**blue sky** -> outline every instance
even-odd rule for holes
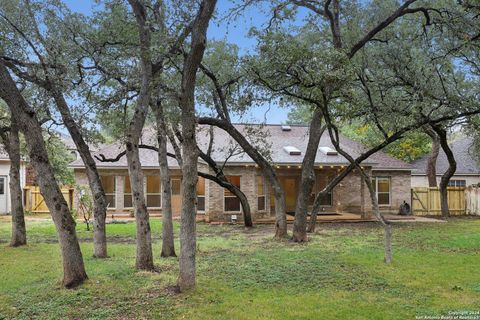
[[[246,53],[252,50],[256,44],[256,40],[248,36],[249,29],[254,26],[260,27],[268,21],[268,17],[259,7],[249,7],[242,16],[227,24],[225,21],[215,21],[210,24],[208,32],[209,39],[224,40],[237,45],[240,49],[240,53]],[[236,118],[235,121],[262,122],[266,118],[268,123],[283,123],[287,120],[288,108],[280,107],[274,104],[259,107],[256,107],[246,114],[243,119]],[[64,0],[71,10],[88,15],[91,13],[96,4],[94,0]],[[219,0],[217,7],[217,17],[221,17],[225,13],[233,6],[235,1],[225,0]]]

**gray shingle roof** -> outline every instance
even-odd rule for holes
[[[299,165],[302,161],[308,144],[308,126],[292,125],[290,131],[282,131],[281,125],[256,125],[236,124],[236,128],[249,136],[249,140],[258,147],[264,149],[268,147],[272,161],[276,164],[286,164]],[[216,162],[223,162],[232,151],[236,145],[234,141],[227,133],[220,129],[214,127],[214,145],[212,156]],[[409,164],[391,157],[379,151],[363,163],[377,169],[411,169]],[[316,165],[345,165],[349,162],[341,155],[327,155],[318,149],[315,161]],[[342,148],[354,157],[358,157],[366,147],[342,136],[340,140]],[[141,149],[140,158],[144,167],[157,167],[158,163],[156,151]],[[113,158],[124,149],[123,143],[119,142],[99,149],[95,154],[103,154],[108,158]],[[228,165],[250,164],[254,163],[246,153],[236,153],[228,159]],[[208,128],[200,126],[198,130],[197,139],[201,148],[205,150],[209,140]],[[124,156],[119,162],[97,162],[98,167],[124,167],[128,165]],[[153,129],[144,129],[143,143],[155,145],[155,135]],[[319,146],[334,148],[327,133],[322,136]],[[301,155],[290,155],[284,150],[284,146],[293,146],[301,151]],[[83,167],[82,160],[77,160],[71,163],[71,167]],[[173,167],[179,166],[174,159],[169,159],[169,165]],[[255,143],[259,134],[265,137],[262,143]],[[167,148],[172,151],[171,145]]]
[[[471,137],[466,137],[457,140],[450,144],[450,146],[457,162],[457,169],[455,174],[459,175],[464,174],[480,174],[480,166],[473,153],[473,141]],[[418,174],[422,175],[426,174],[426,168],[429,155],[427,155],[412,162],[412,174]],[[437,176],[442,174],[448,169],[448,161],[446,155],[441,148],[437,160],[436,166]]]

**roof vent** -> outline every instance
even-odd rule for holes
[[[335,150],[329,147],[319,147],[319,150],[323,153],[328,156],[329,155],[338,155],[338,152]]]
[[[282,131],[291,131],[291,126],[287,125],[282,125],[281,127]]]
[[[290,155],[301,155],[301,151],[295,147],[291,146],[284,146],[283,148],[285,151],[286,152]]]

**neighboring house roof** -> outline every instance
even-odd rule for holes
[[[480,174],[480,166],[473,152],[473,139],[469,137],[465,137],[457,140],[450,144],[449,144],[455,158],[457,165],[455,175],[465,175]],[[429,154],[412,162],[412,174],[417,175],[426,175],[426,170]],[[442,149],[440,149],[436,165],[436,171],[437,175],[441,175],[446,171],[449,165],[447,158]]]
[[[0,160],[10,160],[9,157],[8,153],[6,151],[3,146],[4,145],[0,145]]]
[[[57,130],[54,131],[54,132],[62,142],[65,146],[67,150],[76,150],[76,146],[73,140],[70,136],[70,135],[63,133]]]
[[[54,132],[63,143],[65,146],[67,150],[77,150],[75,143],[69,134],[61,132],[62,131],[55,130]],[[100,149],[101,148],[106,146],[106,145],[90,143],[88,145],[91,151],[95,151]]]
[[[270,156],[274,164],[289,165],[298,165],[302,163],[308,142],[308,126],[296,125],[291,125],[289,131],[284,131],[280,125],[235,124],[236,128],[248,136],[250,141],[258,141],[256,148],[270,150]],[[214,141],[212,153],[212,158],[219,163],[223,163],[237,145],[233,139],[224,131],[218,128],[214,128]],[[333,152],[327,152],[327,146],[331,151],[335,151],[328,134],[324,133],[320,141],[315,160],[315,165],[345,165],[349,162],[342,156]],[[377,169],[393,169],[410,170],[410,164],[389,156],[382,152],[378,152],[362,163]],[[355,158],[368,148],[341,135],[340,140],[343,149]],[[140,157],[143,167],[158,167],[158,159],[155,151],[140,148]],[[95,154],[102,154],[107,158],[114,158],[125,149],[123,142],[118,142],[99,149]],[[233,155],[229,157],[227,165],[254,164],[253,160],[244,152],[238,152],[239,148]],[[207,148],[210,135],[206,126],[199,126],[197,137],[198,143],[203,150]],[[118,162],[101,162],[97,160],[97,167],[127,167],[126,157],[122,157]],[[156,137],[153,129],[145,129],[143,134],[142,143],[156,145],[155,141]],[[83,167],[82,160],[77,160],[71,163],[71,167]],[[293,147],[299,151],[301,155],[293,155],[289,150],[284,147]],[[176,168],[178,165],[175,159],[169,157],[169,165]],[[173,148],[169,145],[168,150],[173,153]],[[264,139],[258,138],[259,135]]]

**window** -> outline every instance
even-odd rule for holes
[[[129,176],[124,176],[124,208],[132,208],[133,206],[133,197],[131,189],[130,179]]]
[[[316,188],[316,192],[317,194],[325,188],[329,182],[333,179],[332,175],[326,172],[322,171],[318,172],[317,171]],[[325,195],[325,196],[320,199],[320,205],[323,206],[332,206],[333,202],[333,192],[332,190]],[[309,201],[309,205],[313,205],[316,195],[315,193],[311,194]],[[315,192],[315,188],[314,191]]]
[[[228,190],[224,188],[224,211],[227,212],[240,212],[240,200],[232,193]],[[239,188],[240,188],[240,176],[226,176],[227,180],[234,185]]]
[[[0,195],[4,195],[5,193],[5,183],[6,177],[0,177]]]
[[[205,211],[205,179],[202,177],[198,177],[197,186],[197,210],[200,211]]]
[[[448,186],[455,187],[465,187],[466,185],[466,180],[450,180],[448,184]]]
[[[257,188],[257,210],[260,211],[264,211],[266,208],[266,203],[265,180],[263,176],[256,176]]]
[[[101,182],[104,189],[105,194],[108,208],[115,208],[115,203],[116,197],[115,192],[116,194],[116,177],[114,176],[101,176]]]
[[[154,175],[150,176],[146,176],[146,197],[147,207],[152,208],[160,208],[161,206],[161,185],[160,176],[158,175]]]
[[[176,178],[172,178],[171,181],[171,190],[172,196],[177,196],[181,194],[181,179]]]
[[[377,197],[378,203],[380,206],[384,205],[390,205],[390,178],[388,177],[373,177],[372,180],[373,188],[375,192]]]

